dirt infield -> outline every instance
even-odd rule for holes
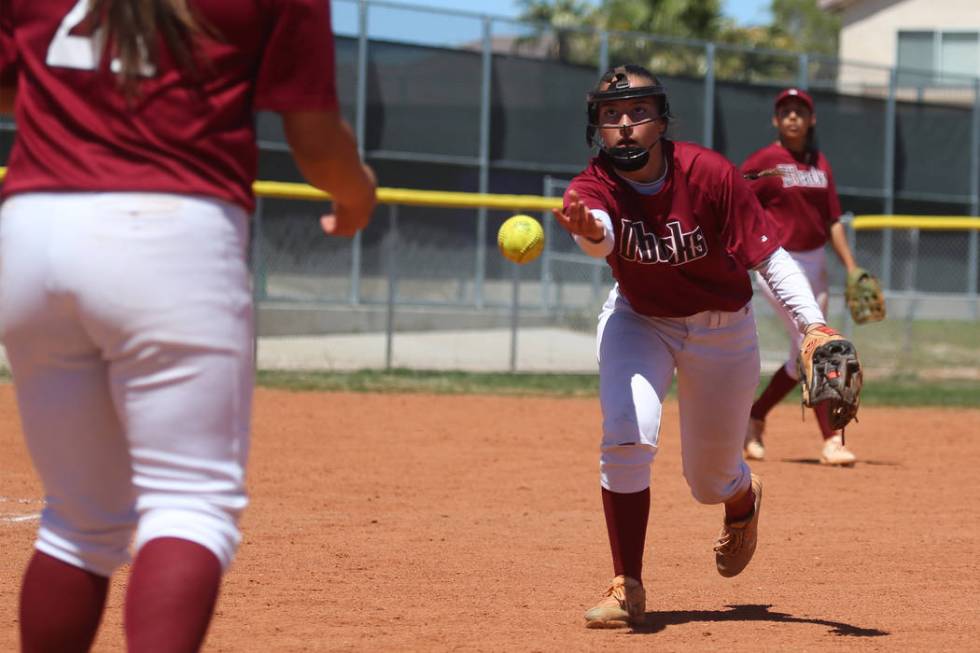
[[[749,569],[733,580],[716,574],[711,547],[721,521],[721,507],[696,505],[681,477],[675,405],[668,404],[662,448],[655,464],[646,568],[648,626],[640,631],[589,631],[582,627],[582,612],[599,597],[611,574],[597,481],[598,402],[593,399],[531,399],[473,396],[318,394],[260,390],[257,395],[250,479],[252,502],[243,521],[244,543],[225,585],[205,650],[236,652],[342,651],[734,651],[894,651],[977,650],[980,640],[980,534],[980,410],[862,408],[861,422],[847,433],[862,462],[848,470],[817,465],[818,439],[813,421],[802,424],[796,407],[779,405],[770,420],[769,460],[752,466],[766,481],[759,550]],[[22,447],[11,385],[1,386],[0,400],[0,651],[14,651],[17,645],[16,593],[37,523],[41,492]],[[126,570],[116,576],[97,651],[122,651],[121,604]]]

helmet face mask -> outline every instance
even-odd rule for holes
[[[586,139],[589,147],[599,146],[600,156],[606,156],[618,170],[630,172],[643,168],[648,163],[650,150],[660,141],[659,136],[648,148],[636,145],[608,147],[598,135],[602,126],[599,119],[599,106],[604,102],[645,98],[654,98],[659,115],[649,120],[660,120],[669,121],[670,115],[665,88],[658,83],[654,83],[632,86],[629,77],[630,72],[627,66],[621,66],[614,69],[602,78],[598,87],[608,84],[604,90],[595,90],[587,94],[587,116]]]

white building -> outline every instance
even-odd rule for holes
[[[866,92],[887,85],[887,71],[860,66],[856,62],[877,64],[889,68],[898,66],[899,70],[898,82],[904,96],[911,89],[917,89],[918,95],[966,95],[964,86],[972,86],[975,78],[980,77],[980,0],[820,0],[820,8],[840,14],[842,24],[838,57],[845,62],[839,74],[839,85],[856,91],[858,86]]]

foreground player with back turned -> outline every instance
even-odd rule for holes
[[[239,544],[238,518],[247,501],[244,483],[253,382],[251,296],[246,258],[257,161],[253,112],[261,109],[279,112],[298,167],[312,184],[334,194],[334,213],[320,220],[327,233],[351,236],[366,225],[375,204],[375,177],[360,161],[353,135],[338,114],[329,3],[317,0],[0,0],[0,109],[13,108],[18,129],[0,206],[0,330],[11,364],[24,434],[47,497],[33,554],[23,579],[19,618],[22,651],[86,651],[92,645],[104,607],[110,574],[128,559],[131,536],[135,555],[125,601],[125,638],[129,651],[198,651],[205,637],[223,575]]]
[[[828,287],[825,245],[829,243],[846,269],[849,279],[860,278],[868,273],[857,266],[849,245],[843,224],[838,220],[842,212],[831,168],[826,156],[816,147],[814,135],[816,121],[814,101],[805,90],[787,87],[776,96],[773,106],[772,124],[778,133],[778,140],[751,154],[741,166],[741,171],[752,180],[749,184],[778,233],[781,244],[802,269],[823,313],[827,311]],[[789,356],[784,365],[778,369],[751,408],[744,443],[746,458],[760,460],[764,458],[763,436],[767,414],[800,382],[796,363],[803,337],[785,305],[771,293],[764,282],[759,284],[762,293],[781,320],[790,340]],[[832,425],[826,405],[819,405],[814,410],[823,440],[820,461],[830,465],[852,465],[856,460],[855,454],[844,445],[842,433]]]
[[[676,371],[684,475],[697,502],[724,505],[723,527],[714,547],[717,572],[726,577],[738,575],[750,561],[756,548],[763,485],[741,457],[744,428],[759,375],[759,355],[748,270],[759,270],[775,294],[787,305],[812,345],[841,340],[828,326],[801,272],[780,246],[761,207],[732,164],[715,152],[689,143],[675,143],[664,137],[670,117],[666,91],[652,74],[640,66],[628,65],[611,69],[588,96],[587,141],[600,149],[586,170],[574,178],[555,217],[588,255],[606,258],[617,281],[600,313],[597,333],[602,421],[600,464],[601,493],[615,576],[603,599],[584,615],[589,628],[642,624],[646,614],[642,567],[650,500],[650,470],[659,445],[662,405]]]

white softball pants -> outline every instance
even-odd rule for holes
[[[799,252],[787,252],[798,264],[809,282],[822,313],[826,316],[829,301],[828,278],[825,249],[821,248]],[[760,274],[756,273],[756,287],[760,293],[769,303],[783,324],[790,341],[788,357],[784,365],[785,371],[791,379],[798,380],[797,359],[803,339],[803,336],[790,311],[785,308],[774,295]]]
[[[170,195],[126,193],[40,193],[13,196],[0,207],[0,333],[10,359],[25,438],[46,494],[36,548],[67,563],[106,576],[129,559],[129,545],[135,529],[135,549],[158,537],[178,537],[206,546],[227,567],[240,541],[237,520],[247,501],[243,476],[248,450],[253,371],[251,297],[247,267],[248,218],[242,209],[216,200]]]
[[[760,370],[756,328],[750,304],[736,312],[705,311],[686,318],[656,318],[637,314],[614,286],[600,314],[598,329],[598,350],[603,430],[600,459],[600,485],[616,493],[636,493],[649,487],[652,462],[659,447],[662,407],[676,369],[683,473],[695,500],[708,504],[722,503],[744,492],[750,484],[750,471],[742,456],[744,432]]]

